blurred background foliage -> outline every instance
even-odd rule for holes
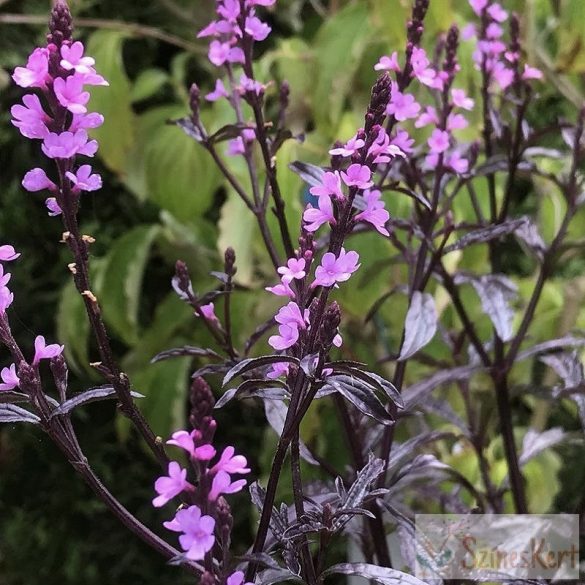
[[[221,269],[221,256],[227,245],[236,248],[240,291],[236,294],[235,331],[240,345],[277,306],[262,290],[274,277],[252,215],[223,182],[207,153],[167,121],[186,115],[189,83],[196,81],[205,92],[213,88],[214,72],[206,58],[206,45],[194,36],[212,17],[212,0],[71,0],[78,34],[111,86],[93,90],[91,107],[105,115],[105,124],[94,133],[101,145],[95,164],[104,179],[104,190],[83,196],[82,231],[95,236],[92,265],[96,287],[120,362],[144,397],[140,404],[156,432],[163,436],[185,424],[187,379],[195,364],[187,359],[151,364],[150,359],[161,350],[186,344],[214,346],[206,331],[169,289],[175,259],[185,259],[199,292],[214,286],[209,271]],[[306,196],[300,179],[286,168],[293,159],[322,164],[334,139],[347,139],[360,126],[379,55],[402,49],[411,0],[280,0],[267,17],[275,33],[261,46],[257,69],[259,79],[289,80],[292,90],[288,122],[294,133],[305,133],[305,142],[288,141],[278,154],[279,176],[294,234]],[[0,585],[179,584],[187,580],[129,535],[87,491],[43,436],[23,427],[0,430]],[[40,197],[24,192],[19,183],[27,169],[44,164],[36,143],[23,140],[9,121],[9,107],[20,99],[21,91],[10,83],[10,73],[44,37],[48,0],[0,0],[0,242],[13,242],[23,254],[13,271],[15,296],[13,319],[16,336],[26,348],[38,332],[65,344],[75,391],[98,383],[89,363],[95,355],[81,303],[70,281],[58,221],[47,217]],[[540,125],[573,115],[583,99],[585,64],[585,2],[581,0],[505,0],[504,7],[520,11],[528,61],[544,69],[547,83],[539,85],[540,100],[531,115]],[[397,349],[407,302],[398,297],[384,304],[367,328],[363,324],[366,309],[404,278],[403,269],[391,264],[392,246],[374,233],[352,239],[364,262],[356,282],[336,294],[343,307],[347,357],[371,363]],[[77,427],[90,459],[119,499],[152,526],[159,526],[163,516],[149,505],[157,468],[110,404],[98,404],[77,415]],[[533,341],[558,336],[575,327],[584,328],[585,259],[579,249],[546,287],[531,334]],[[534,479],[529,497],[532,511],[567,510],[581,495],[585,474],[578,450],[566,447],[533,460],[525,473]],[[233,443],[252,458],[254,473],[263,478],[268,469],[275,435],[265,428],[261,407],[240,402],[218,413],[220,442]],[[538,183],[520,183],[513,213],[535,216],[544,238],[550,240],[563,205],[561,197]],[[311,410],[303,426],[304,437],[340,469],[345,462],[336,442],[335,416],[325,403]],[[578,418],[570,406],[550,412],[529,395],[517,399],[517,429],[520,434],[529,424],[578,429]],[[425,37],[429,43],[454,22],[464,27],[472,16],[466,0],[431,0]],[[535,278],[530,260],[510,243],[503,258],[506,273],[515,279],[525,299]],[[476,460],[463,446],[458,450],[443,449],[443,459],[474,481],[480,481]],[[486,251],[473,247],[450,258],[455,265],[487,271]],[[470,44],[463,43],[459,54],[463,68],[459,82],[476,96]],[[224,103],[203,108],[206,127],[216,129],[232,121]],[[513,370],[517,384],[551,384],[543,367],[529,370],[523,366]],[[488,450],[495,480],[506,471],[501,444],[497,437]],[[490,324],[470,290],[465,305],[489,337]],[[253,518],[239,513],[238,550],[251,541]],[[407,198],[386,198],[391,214],[406,215],[411,205]],[[446,326],[456,320],[452,310],[438,291],[436,300]],[[491,409],[493,396],[480,382],[475,394]],[[437,340],[426,349],[435,359],[444,357],[445,349]],[[577,239],[585,226],[585,215],[580,211],[572,236]],[[471,212],[464,199],[454,209],[460,220]],[[425,367],[409,367],[408,382],[424,375]],[[274,113],[275,85],[269,92],[269,112]],[[470,138],[479,128],[477,118],[467,132]]]

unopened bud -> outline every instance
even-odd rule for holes
[[[71,14],[68,6],[65,0],[57,0],[50,14],[49,27],[49,33],[47,36],[47,42],[50,44],[54,44],[59,49],[64,42],[68,42],[72,39],[73,27]]]

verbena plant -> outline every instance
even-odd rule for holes
[[[303,140],[287,127],[290,86],[256,78],[253,47],[272,31],[259,17],[276,0],[221,0],[216,5],[217,18],[198,34],[210,38],[208,58],[220,73],[213,91],[202,96],[196,84],[190,88],[190,115],[172,122],[200,145],[254,217],[275,274],[266,291],[284,304],[266,323],[249,323],[250,337],[240,348],[233,337],[232,316],[238,309],[237,250],[226,249],[223,270],[212,273],[219,285],[205,294],[195,292],[186,264],[178,260],[172,286],[216,341],[215,349],[189,346],[171,349],[154,357],[155,362],[187,355],[210,360],[192,374],[189,428],[175,431],[167,442],[154,433],[136,403],[140,395],[117,364],[91,279],[90,250],[94,238],[81,232],[78,219],[84,192],[100,190],[101,178],[82,157],[93,157],[99,146],[87,133],[103,123],[103,115],[87,111],[88,87],[108,85],[73,34],[69,8],[58,0],[51,14],[47,44],[36,49],[12,77],[28,93],[12,109],[13,123],[24,137],[41,141],[41,150],[52,166],[29,170],[21,184],[30,192],[48,191],[47,212],[62,221],[61,240],[71,251],[69,270],[83,300],[99,356],[93,367],[104,377],[104,385],[76,394],[70,390],[63,347],[36,336],[34,357],[28,360],[11,332],[9,314],[13,298],[5,265],[20,257],[11,243],[0,247],[0,340],[14,361],[0,373],[0,423],[34,423],[50,436],[77,472],[124,525],[169,560],[197,576],[201,584],[303,582],[313,585],[332,575],[358,575],[379,583],[415,583],[413,514],[417,511],[484,512],[529,512],[523,466],[546,449],[570,438],[563,428],[526,431],[519,451],[513,407],[515,392],[574,402],[584,426],[583,372],[578,353],[585,339],[575,334],[534,344],[528,336],[542,293],[557,264],[578,242],[568,236],[583,204],[583,109],[575,120],[537,129],[528,122],[541,72],[523,61],[519,18],[491,0],[469,0],[477,19],[461,32],[453,25],[428,54],[423,47],[424,20],[430,0],[415,0],[404,51],[382,56],[373,69],[382,73],[372,89],[363,124],[347,142],[333,145],[326,168],[299,161],[277,170],[276,155],[287,140]],[[154,483],[153,506],[180,506],[164,527],[180,536],[175,547],[123,506],[95,474],[78,441],[70,415],[87,403],[112,397],[143,438],[164,473]],[[343,320],[335,289],[354,286],[361,259],[351,244],[372,229],[388,243],[389,257],[379,261],[401,267],[403,280],[362,313],[367,323],[402,294],[409,301],[402,328],[384,360],[390,376],[371,371],[381,368],[352,359],[351,335],[342,336]],[[247,555],[235,558],[230,551],[233,518],[228,495],[242,490],[251,471],[247,459],[232,446],[216,449],[214,408],[235,408],[243,398],[263,401],[267,419],[279,436],[266,487],[254,482],[248,488],[260,515],[255,539]],[[322,399],[334,403],[347,466],[341,471],[301,438],[301,423],[316,401]],[[532,217],[512,214],[519,182],[529,179],[560,192],[564,206],[554,234],[544,239]],[[502,271],[506,248],[515,240],[537,268],[537,279],[522,308],[517,310],[518,287]],[[308,202],[299,228],[289,220],[279,178],[294,171],[307,183]],[[497,478],[488,453],[494,428],[475,391],[489,387],[493,393],[507,470]],[[458,84],[460,40],[477,43],[473,58],[481,83],[476,101]],[[558,386],[534,390],[527,375],[518,377],[528,361],[545,363],[562,379]],[[364,562],[330,564],[330,545],[349,536],[357,542]],[[207,129],[200,114],[206,103],[222,100],[232,109],[232,123]],[[470,478],[441,459],[459,448],[475,459],[480,476]],[[471,110],[480,109],[483,129],[474,141],[460,139]],[[277,492],[284,465],[290,465],[293,503],[277,503]],[[462,250],[487,247],[487,265],[458,265]],[[425,367],[425,377],[405,386],[406,369],[414,360]],[[384,206],[386,198],[403,198],[405,214],[391,216]],[[391,554],[386,535],[396,529],[401,537],[401,559]],[[319,481],[304,481],[301,460],[318,469]],[[478,302],[491,327],[477,321],[469,306]],[[213,392],[204,378],[214,380],[223,375],[224,393]],[[274,353],[252,357],[266,338]],[[465,198],[470,213],[462,215],[453,204]],[[430,342],[440,347],[438,358],[423,351]],[[426,137],[416,142],[408,132],[426,128]],[[403,426],[410,437],[397,443],[395,434]],[[567,148],[551,148],[560,133]],[[432,453],[419,450],[436,443]]]

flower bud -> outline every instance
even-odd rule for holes
[[[215,402],[213,394],[207,382],[201,377],[195,377],[192,382],[190,390],[190,401],[191,405],[190,422],[193,427],[203,432],[202,426],[205,418],[210,416]]]
[[[334,301],[326,310],[323,319],[319,335],[322,347],[327,351],[333,343],[333,339],[337,335],[339,326],[341,321],[341,311],[338,303]]]
[[[224,254],[224,270],[226,274],[230,275],[234,275],[236,272],[235,264],[236,260],[236,255],[234,250],[232,247],[228,247]]]
[[[71,40],[73,31],[72,17],[68,6],[65,0],[57,0],[51,12],[49,23],[49,32],[47,36],[47,40],[48,44],[53,44],[59,49],[63,43]]]
[[[189,103],[192,114],[191,117],[194,124],[197,125],[199,124],[200,114],[200,91],[197,85],[193,83],[190,88],[189,95]]]

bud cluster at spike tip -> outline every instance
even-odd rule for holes
[[[81,192],[99,190],[102,184],[101,178],[88,163],[77,166],[76,162],[78,154],[93,158],[98,148],[97,142],[89,137],[88,131],[103,124],[103,115],[88,111],[87,106],[90,96],[87,86],[107,86],[107,82],[94,68],[95,62],[92,57],[86,56],[83,44],[72,39],[72,24],[70,12],[65,2],[59,0],[52,10],[46,46],[34,49],[24,67],[15,67],[12,77],[16,84],[33,92],[24,95],[21,103],[11,107],[12,123],[26,138],[42,141],[41,149],[47,158],[54,160],[56,169],[54,181],[42,168],[35,168],[27,172],[22,182],[23,187],[30,192],[47,191],[51,194],[45,201],[50,216],[60,215],[64,204],[76,205],[76,198]],[[55,178],[64,175],[62,184]],[[67,196],[71,201],[64,201]]]

